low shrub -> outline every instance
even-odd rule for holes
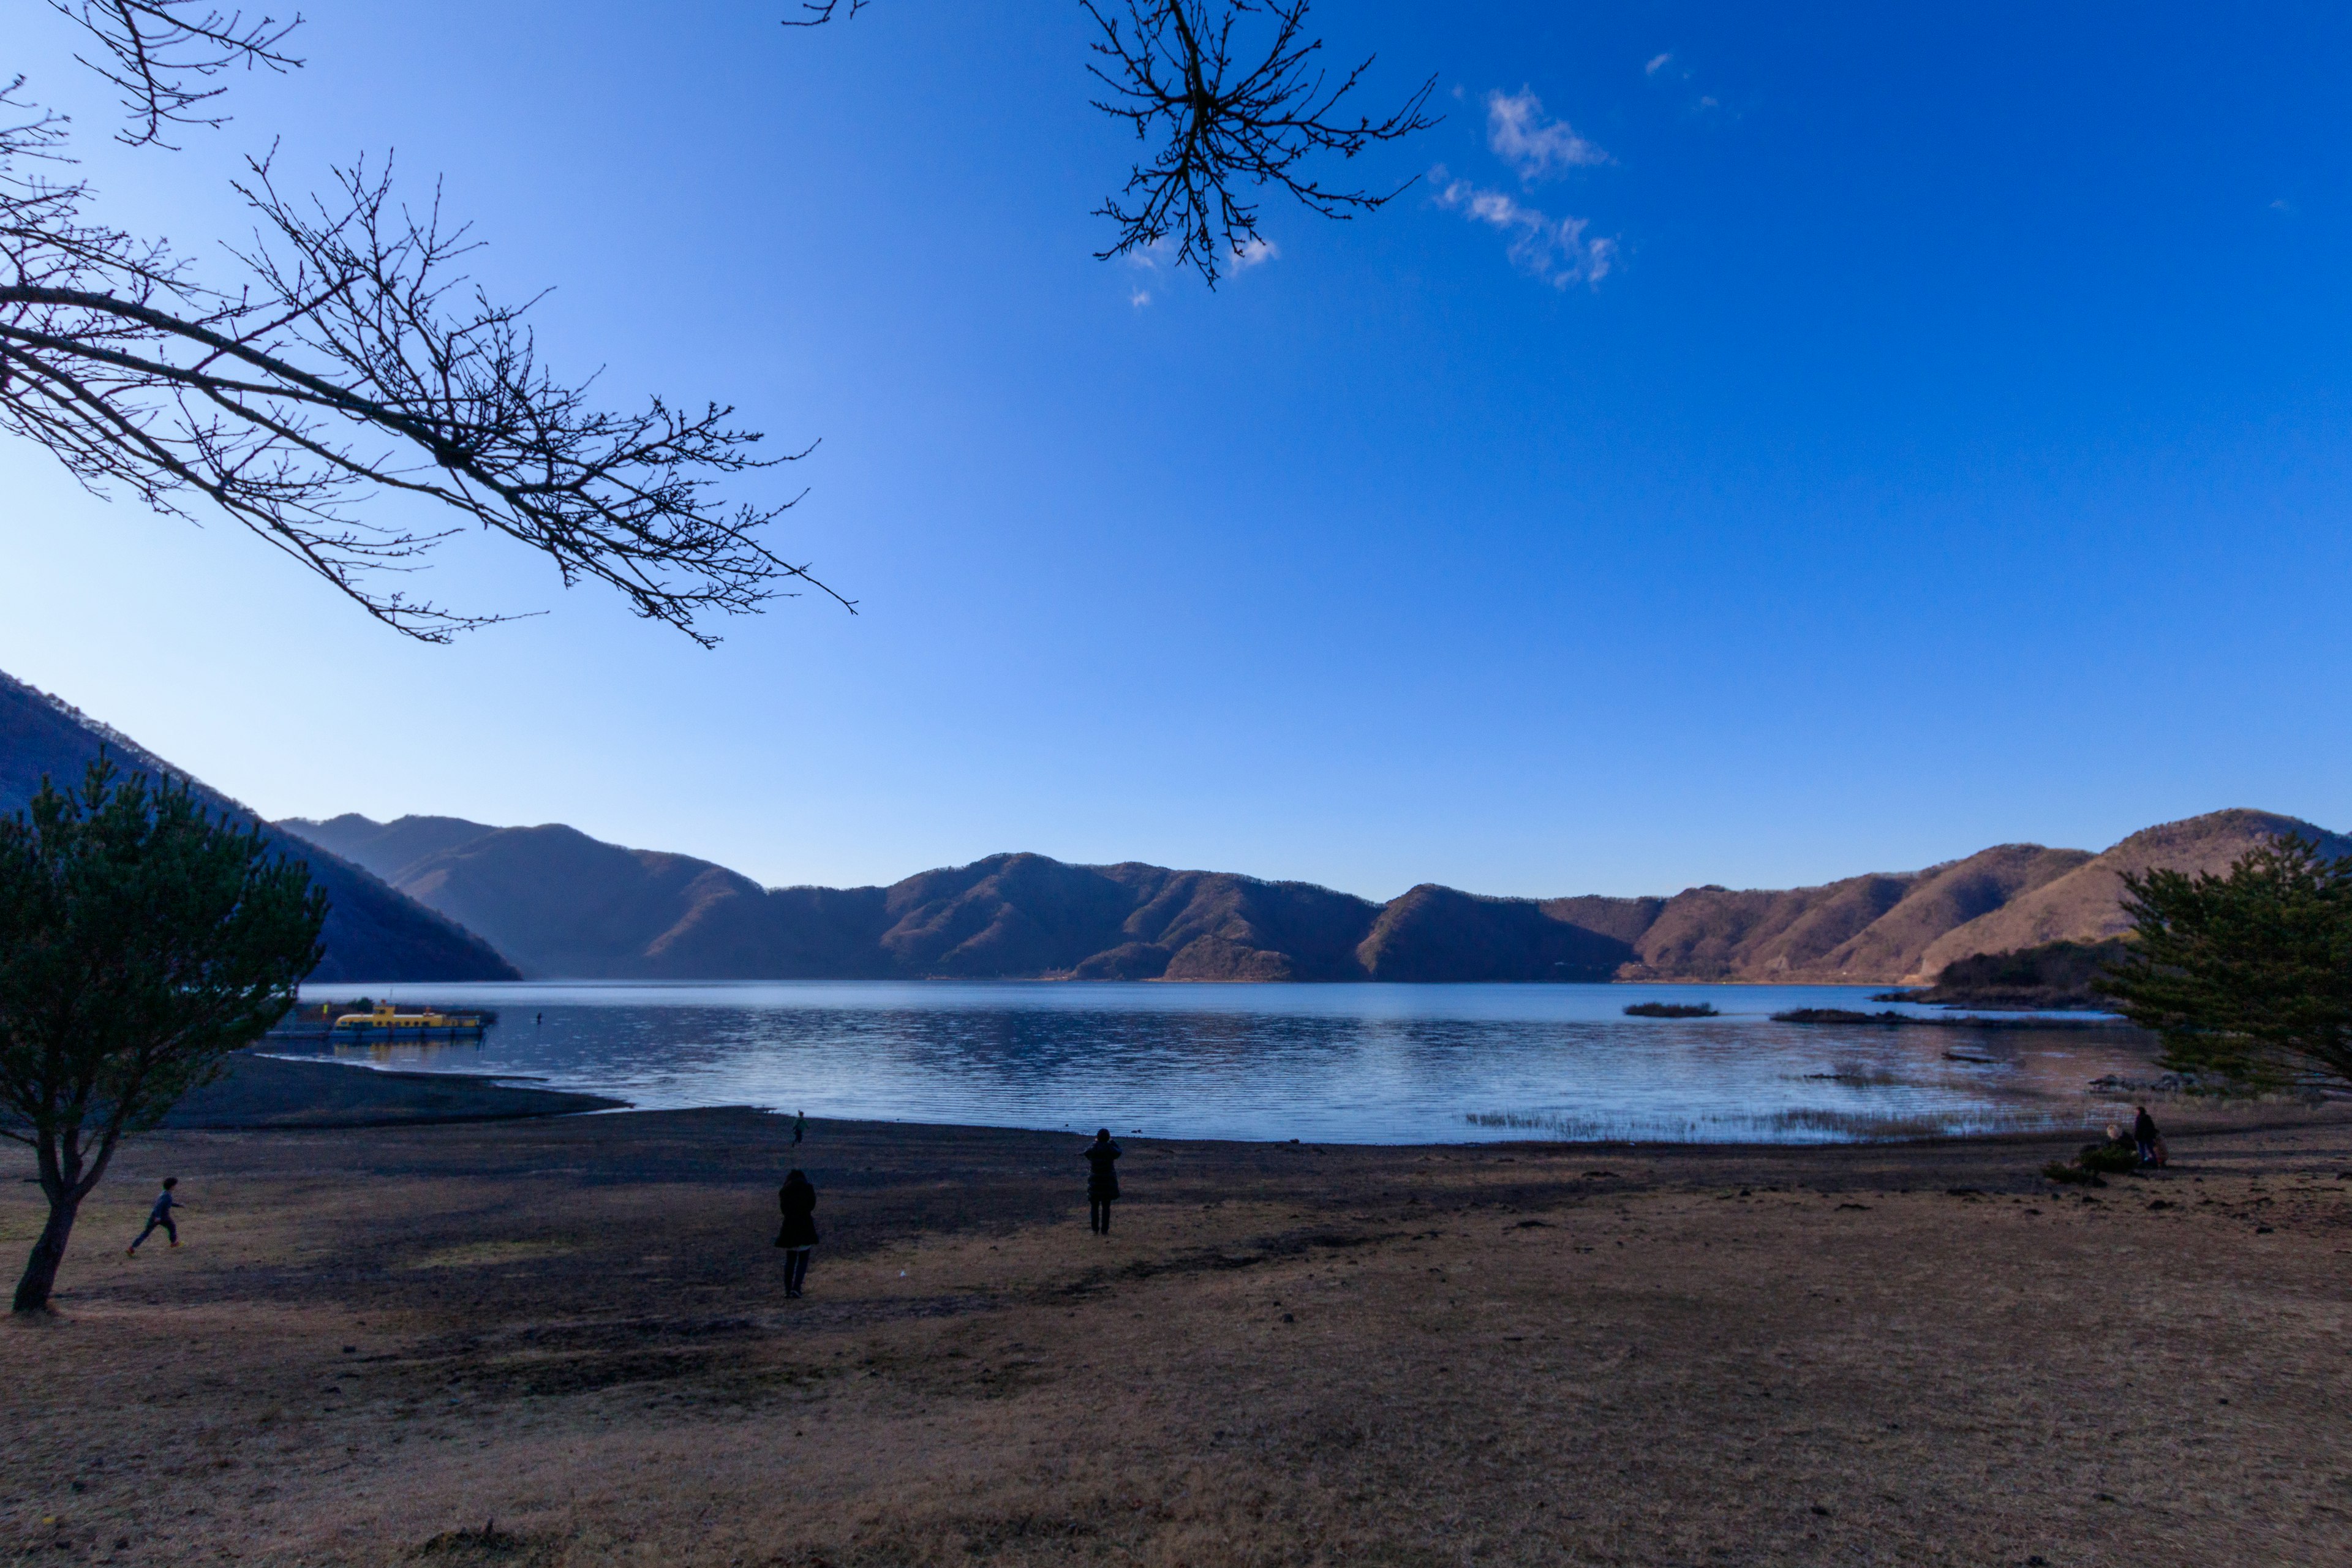
[[[2087,1171],[2103,1173],[2125,1173],[2136,1169],[2139,1163],[2137,1149],[2133,1144],[2116,1142],[2104,1142],[2085,1145],[2078,1155],[2075,1163]]]

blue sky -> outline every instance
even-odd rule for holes
[[[200,247],[241,227],[221,188],[236,157],[279,137],[289,171],[389,147],[488,240],[477,274],[509,296],[556,286],[538,313],[542,348],[613,391],[732,401],[781,445],[822,444],[775,484],[809,491],[777,538],[862,605],[782,603],[707,654],[509,548],[461,540],[423,586],[458,607],[551,612],[436,649],[398,640],[225,521],[201,529],[84,498],[37,452],[0,447],[0,668],[57,691],[271,815],[447,813],[698,853],[771,882],[883,880],[1001,849],[1240,869],[1388,897],[1422,879],[1522,895],[1791,884],[1926,864],[2016,838],[2097,848],[2147,823],[2240,805],[2352,825],[2352,735],[2333,713],[2345,681],[2352,346],[2351,14],[2325,5],[1971,7],[1325,4],[1335,52],[1379,52],[1377,98],[1436,72],[1442,127],[1362,161],[1367,182],[1433,176],[1375,217],[1338,225],[1268,202],[1273,256],[1211,294],[1188,277],[1089,258],[1130,144],[1086,106],[1085,20],[1075,3],[879,0],[852,24],[787,32],[775,5],[417,3],[311,12],[301,73],[234,83],[235,122],[175,155],[119,153],[53,20],[15,36],[37,91],[70,108],[113,219]],[[442,760],[383,763],[366,752],[383,736],[432,738]]]

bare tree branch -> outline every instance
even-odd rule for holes
[[[44,447],[95,494],[125,489],[159,511],[193,518],[199,500],[218,507],[403,633],[434,642],[505,617],[451,611],[380,585],[380,574],[411,571],[451,532],[383,521],[387,493],[419,497],[544,553],[568,586],[592,579],[619,591],[637,612],[711,645],[706,616],[751,613],[797,582],[856,606],[760,541],[759,532],[795,503],[726,505],[716,493],[722,482],[806,454],[762,458],[729,407],[677,408],[656,397],[636,412],[611,412],[590,399],[593,380],[562,381],[541,363],[521,306],[495,304],[457,269],[476,242],[442,220],[438,196],[416,212],[394,200],[389,171],[341,170],[325,196],[289,197],[261,160],[236,187],[257,219],[252,242],[229,252],[242,278],[231,291],[201,280],[185,258],[88,216],[88,185],[50,179],[38,165],[63,163],[64,121],[20,100],[21,79],[0,92],[0,428]],[[184,88],[171,74],[216,69],[238,50],[271,65],[286,29],[191,13],[170,0],[69,8],[126,62],[109,75],[148,123],[209,123],[186,112],[212,95]]]
[[[1341,108],[1375,61],[1370,56],[1335,83],[1316,62],[1323,43],[1307,33],[1307,0],[1080,0],[1100,32],[1088,69],[1108,91],[1093,107],[1130,125],[1138,141],[1160,142],[1150,160],[1133,164],[1125,185],[1095,212],[1116,225],[1116,237],[1097,258],[1106,259],[1176,240],[1173,266],[1193,266],[1213,289],[1223,271],[1263,243],[1255,189],[1276,187],[1326,218],[1347,219],[1386,205],[1418,179],[1379,192],[1329,185],[1301,166],[1316,153],[1351,159],[1373,144],[1402,139],[1439,123],[1426,110],[1437,79],[1432,75],[1393,112],[1378,119]],[[833,19],[844,0],[813,0],[790,26],[817,26]],[[845,16],[855,16],[868,0],[849,0]]]
[[[1347,115],[1339,107],[1374,62],[1369,57],[1333,85],[1314,61],[1323,44],[1304,32],[1310,0],[1125,0],[1125,18],[1082,0],[1102,32],[1090,70],[1110,91],[1094,106],[1131,124],[1139,141],[1162,140],[1150,162],[1133,164],[1126,186],[1096,211],[1118,226],[1116,241],[1097,256],[1105,259],[1176,238],[1175,266],[1193,265],[1213,289],[1221,269],[1261,240],[1256,203],[1237,194],[1237,187],[1277,187],[1324,217],[1344,219],[1384,205],[1413,183],[1380,193],[1330,186],[1299,168],[1311,154],[1330,152],[1350,159],[1372,144],[1401,139],[1438,122],[1424,111],[1436,78],[1429,78],[1399,110],[1381,119]],[[1236,59],[1235,34],[1247,19],[1264,18],[1263,40]]]
[[[871,0],[803,0],[802,9],[811,15],[799,18],[786,18],[782,25],[788,26],[814,26],[823,25],[834,19],[837,12],[845,19],[852,17],[864,8]],[[845,2],[847,6],[846,11],[840,10]]]
[[[226,88],[197,85],[235,65],[284,71],[302,64],[280,47],[302,21],[299,15],[283,24],[266,15],[248,26],[240,12],[223,13],[180,0],[48,0],[53,8],[84,26],[105,51],[103,58],[76,57],[122,92],[135,129],[116,133],[128,145],[160,144],[163,125],[217,126],[224,117],[198,111]]]

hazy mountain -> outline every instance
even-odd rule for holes
[[[386,826],[348,815],[325,823],[289,820],[284,828],[360,863],[412,896],[490,939],[527,976],[759,978],[767,973],[766,894],[745,878],[692,858],[624,849],[561,826],[501,829],[446,817],[404,817]],[[683,970],[663,959],[671,952],[691,955]]]
[[[516,972],[489,944],[358,866],[295,837],[275,835],[289,850],[308,861],[312,878],[330,895],[331,910],[323,937],[325,958],[311,978],[328,981],[498,980],[517,978]],[[37,791],[45,773],[63,788],[77,784],[102,744],[124,770],[176,775],[179,772],[118,732],[36,689],[0,673],[0,815],[19,812]],[[192,787],[209,808],[254,821],[256,814],[198,783]]]
[[[1872,874],[1794,890],[1691,889],[1669,898],[1496,899],[1424,884],[1383,905],[1320,887],[1136,864],[1076,867],[1033,854],[1007,854],[913,876],[887,888],[767,889],[706,860],[604,844],[567,827],[496,828],[450,818],[412,817],[383,825],[358,816],[280,825],[353,859],[492,940],[532,977],[625,978],[1013,977],[1198,980],[1584,981],[1622,979],[1896,983],[1928,975],[1955,959],[2063,938],[2089,941],[2120,929],[2118,871],[2158,863],[2217,869],[2260,837],[2309,826],[2256,812],[2227,812],[2136,835],[2105,854],[2009,844],[1923,871]]]

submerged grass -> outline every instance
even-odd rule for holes
[[[2145,1033],[2121,1018],[2096,1018],[1966,1015],[1914,1015],[1890,1009],[1867,1013],[1849,1008],[1794,1008],[1769,1015],[1773,1022],[1801,1025],[1859,1025],[2000,1030],[2059,1031],[2069,1032],[2110,1031],[2136,1034]]]
[[[1900,1112],[1826,1107],[1801,1107],[1758,1113],[1685,1117],[1601,1118],[1570,1112],[1474,1112],[1464,1119],[1478,1127],[1544,1133],[1564,1142],[1616,1142],[1769,1143],[1896,1142],[1919,1139],[2047,1131],[2089,1125],[2088,1114],[2019,1107],[1966,1107],[1945,1112]]]

